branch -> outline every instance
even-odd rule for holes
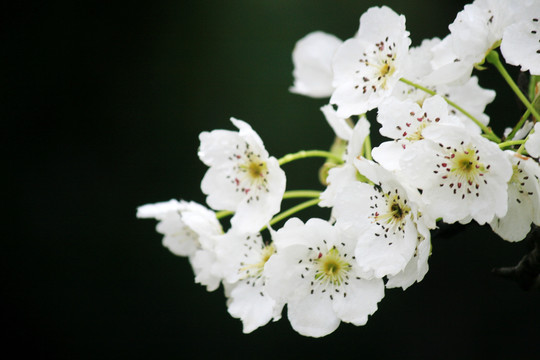
[[[515,281],[523,290],[540,289],[540,227],[534,226],[527,236],[526,240],[533,243],[533,249],[521,259],[517,265],[510,267],[494,268],[492,271],[495,275]]]

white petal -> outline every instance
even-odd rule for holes
[[[343,191],[344,187],[348,184],[356,181],[356,177],[357,169],[351,164],[345,164],[339,167],[335,167],[329,170],[327,179],[326,180],[329,184],[325,190],[321,193],[320,197],[321,201],[318,206],[325,207],[331,207],[335,205],[336,201],[335,199],[339,192]]]
[[[374,279],[370,280],[358,279],[353,279],[350,284],[346,288],[346,296],[334,296],[333,307],[337,315],[342,321],[352,323],[358,326],[366,324],[369,315],[372,315],[377,309],[377,304],[384,296],[384,284],[382,279]]]
[[[377,161],[381,166],[390,171],[399,170],[399,163],[401,155],[404,149],[403,147],[404,145],[399,142],[393,141],[388,141],[380,144],[379,146],[372,149],[372,155],[373,159]]]
[[[329,334],[336,330],[340,324],[340,320],[334,312],[331,300],[327,297],[321,298],[307,295],[302,299],[288,303],[288,317],[293,329],[304,336],[321,337]]]
[[[275,311],[276,302],[270,297],[259,287],[254,287],[243,282],[236,283],[230,292],[228,306],[228,311],[233,317],[241,319],[243,323],[243,333],[249,333],[266,324],[271,320]]]
[[[501,51],[507,63],[514,65],[521,66],[521,71],[526,72],[528,69],[532,75],[540,75],[540,6],[537,1],[536,4],[530,8],[528,16],[523,20],[507,27],[503,35],[501,45]]]
[[[364,144],[365,140],[370,133],[370,124],[365,116],[361,116],[357,122],[354,127],[352,136],[349,142],[347,149],[347,156],[346,161],[350,163],[359,156],[363,153]]]
[[[222,278],[216,259],[215,253],[207,250],[199,250],[193,255],[189,259],[195,274],[195,282],[205,286],[209,292],[216,290],[218,288]]]
[[[323,113],[328,123],[334,131],[335,134],[340,138],[348,141],[352,136],[353,131],[351,127],[347,122],[346,119],[338,115],[331,105],[326,105],[320,108]]]
[[[155,218],[160,220],[170,212],[176,212],[182,209],[184,206],[182,203],[174,199],[172,199],[166,202],[161,202],[152,204],[148,204],[138,207],[136,216],[139,218]]]
[[[341,45],[342,41],[333,35],[318,31],[308,34],[297,42],[292,54],[294,66],[294,85],[289,89],[291,92],[317,98],[324,97],[328,97],[333,93],[332,79],[333,75],[332,66],[332,59],[338,47]]]
[[[416,282],[419,282],[423,279],[429,268],[428,261],[431,250],[431,245],[429,239],[423,239],[417,246],[417,250],[415,254],[411,259],[403,271],[393,276],[388,276],[388,281],[386,284],[386,288],[393,288],[400,287],[405,290]]]
[[[533,159],[522,156],[510,151],[505,151],[505,153],[513,164],[514,172],[508,187],[508,211],[504,217],[496,217],[490,224],[494,232],[507,241],[519,241],[524,239],[530,230],[531,223],[540,224],[540,179],[540,165]]]
[[[537,158],[540,157],[540,123],[537,122],[534,127],[534,133],[530,134],[528,139],[526,143],[525,144],[525,148],[529,154],[533,157]]]

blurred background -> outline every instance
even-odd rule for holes
[[[293,332],[286,318],[245,335],[240,321],[229,316],[221,288],[211,294],[195,283],[188,259],[176,257],[163,247],[153,220],[136,220],[136,206],[176,198],[205,202],[199,185],[206,168],[197,158],[198,133],[218,128],[232,129],[230,116],[248,121],[261,136],[269,152],[276,157],[303,149],[327,149],[334,138],[319,109],[325,102],[288,93],[293,80],[291,53],[296,41],[311,31],[322,30],[345,39],[357,32],[359,16],[371,6],[386,4],[406,17],[413,44],[418,46],[423,38],[444,37],[450,24],[466,2],[453,0],[379,1],[284,1],[280,0],[238,1],[154,1],[141,5],[131,2],[16,2],[3,11],[0,34],[3,49],[1,58],[0,115],[3,124],[4,199],[5,223],[0,254],[2,267],[1,322],[5,330],[3,351],[54,359],[97,358],[198,358],[217,357],[250,358],[357,356],[373,358],[536,358],[539,352],[540,292],[524,292],[514,283],[492,276],[492,267],[515,265],[527,251],[527,243],[509,244],[491,233],[489,228],[472,225],[452,237],[435,239],[427,278],[406,291],[390,290],[364,328],[343,323],[336,332],[322,339],[305,338]],[[479,74],[481,86],[497,89],[497,100],[486,109],[498,134],[522,114],[500,77],[492,70]],[[316,176],[321,161],[311,159],[286,165],[289,189],[321,189]],[[301,217],[328,215],[317,210],[302,212]]]

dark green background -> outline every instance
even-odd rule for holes
[[[523,291],[515,284],[490,275],[491,267],[515,264],[527,250],[526,243],[512,244],[500,240],[485,227],[471,226],[452,238],[434,240],[431,268],[424,281],[404,292],[391,289],[365,327],[342,324],[334,334],[319,340],[298,336],[285,319],[243,336],[240,321],[229,317],[221,289],[211,294],[195,283],[187,259],[176,257],[161,246],[161,236],[154,231],[155,221],[135,219],[136,206],[176,198],[205,202],[198,185],[206,169],[196,156],[200,131],[231,127],[230,115],[248,121],[262,137],[270,153],[278,157],[301,149],[328,148],[333,136],[318,109],[325,102],[288,93],[292,80],[291,52],[296,41],[311,31],[322,30],[347,39],[357,30],[359,16],[370,6],[384,4],[376,1],[153,1],[141,6],[131,2],[19,2],[2,11],[1,42],[0,118],[3,124],[4,226],[0,255],[2,268],[1,323],[5,330],[3,350],[58,359],[91,358],[278,358],[459,358],[537,358],[539,345],[540,293]],[[414,46],[424,38],[443,37],[464,1],[385,1],[394,10],[405,15]],[[497,131],[522,113],[498,76],[492,71],[481,75],[481,85],[498,89],[498,104],[487,107]],[[317,188],[318,159],[286,165],[289,189]]]

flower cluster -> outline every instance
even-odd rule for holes
[[[503,240],[520,241],[528,235],[532,224],[540,226],[540,128],[539,121],[540,63],[540,1],[477,0],[458,13],[447,38],[426,40],[412,48],[404,17],[387,7],[372,7],[360,17],[360,26],[354,37],[343,41],[330,34],[316,31],[299,40],[293,52],[294,84],[290,91],[301,95],[329,98],[329,103],[320,110],[335,133],[336,142],[330,151],[310,150],[286,155],[279,159],[269,155],[257,133],[245,121],[230,119],[238,131],[218,130],[200,133],[199,158],[209,167],[200,184],[208,206],[177,200],[140,206],[137,217],[158,219],[157,231],[164,235],[163,244],[175,254],[189,258],[197,281],[212,291],[223,285],[229,313],[242,321],[246,334],[280,317],[285,306],[291,326],[302,335],[320,337],[335,331],[341,321],[364,326],[389,288],[407,288],[425,278],[432,249],[431,232],[442,222],[488,224]],[[485,107],[495,99],[495,91],[482,88],[473,72],[487,69],[486,61],[501,74],[528,110],[500,137],[490,129]],[[321,174],[324,190],[287,190],[284,164],[307,157],[327,158]],[[523,94],[506,71],[497,51],[508,64],[519,66],[530,78],[529,94]],[[314,204],[330,209],[328,219],[313,218],[303,221],[292,215]],[[368,115],[380,124],[380,134],[388,139],[372,148]],[[280,213],[283,198],[306,198],[305,202]]]

